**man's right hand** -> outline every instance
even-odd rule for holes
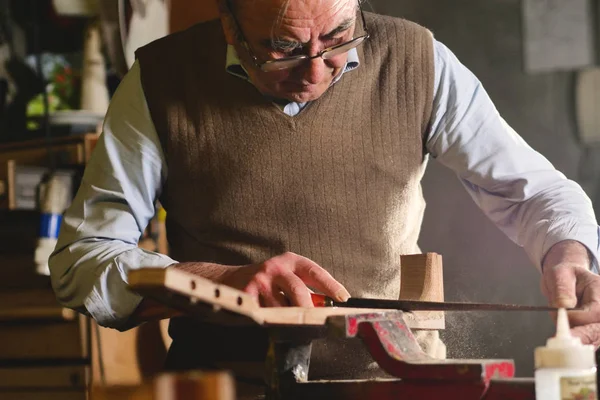
[[[288,252],[270,259],[258,264],[243,266],[229,266],[207,263],[178,263],[171,266],[235,288],[246,292],[253,296],[262,306],[271,307],[286,306],[313,307],[308,285],[339,301],[346,301],[350,296],[347,290],[326,271],[316,263],[304,257]],[[130,325],[134,326],[147,321],[168,318],[177,316],[181,313],[144,297],[131,317]]]
[[[291,252],[287,252],[258,264],[236,267],[228,267],[228,270],[219,281],[224,284],[244,291],[254,297],[262,306],[271,307],[291,306],[308,307],[313,307],[308,285],[339,301],[345,301],[351,296],[343,285],[337,281],[325,270],[313,261]]]

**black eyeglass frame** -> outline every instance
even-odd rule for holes
[[[264,72],[272,72],[294,68],[305,62],[318,58],[329,59],[357,47],[370,37],[367,28],[366,20],[360,0],[358,2],[358,6],[360,11],[363,24],[364,34],[349,41],[323,50],[314,56],[300,55],[288,57],[284,57],[279,59],[262,62],[256,56],[250,47],[244,35],[240,25],[234,13],[228,0],[226,3],[238,34],[240,43],[245,49],[252,60],[255,67]],[[333,52],[336,53],[327,58],[326,56]],[[344,50],[337,53],[334,51],[342,49]]]

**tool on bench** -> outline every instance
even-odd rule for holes
[[[410,312],[411,311],[558,311],[557,308],[542,306],[533,306],[510,304],[467,303],[457,302],[436,302],[424,301],[402,300],[369,299],[365,298],[351,298],[344,302],[339,302],[327,296],[321,294],[311,293],[311,297],[315,307],[340,307],[397,310]],[[579,308],[569,309],[569,311],[581,309]]]
[[[318,398],[351,400],[376,399],[389,400],[401,398],[411,399],[482,400],[535,400],[534,379],[514,379],[515,367],[513,360],[499,359],[438,359],[422,350],[412,330],[444,330],[444,313],[435,311],[462,310],[555,310],[547,307],[476,305],[465,303],[443,303],[443,289],[439,280],[437,285],[431,285],[431,273],[435,271],[441,277],[441,256],[434,254],[420,255],[402,256],[403,272],[413,272],[414,278],[402,280],[401,292],[410,301],[388,301],[372,299],[352,299],[346,303],[338,303],[323,296],[315,295],[312,300],[322,307],[281,307],[269,308],[261,307],[255,299],[246,293],[174,268],[161,269],[151,268],[137,270],[129,272],[129,286],[142,295],[184,312],[188,318],[197,318],[201,321],[232,326],[260,326],[269,337],[269,347],[265,362],[265,393],[267,400],[289,400]],[[311,380],[309,376],[313,340],[323,339],[338,341],[360,339],[374,361],[390,376],[386,379],[360,379],[348,376],[341,380]],[[413,301],[413,299],[430,299],[434,301]]]

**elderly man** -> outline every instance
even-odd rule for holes
[[[404,20],[363,13],[357,0],[222,0],[220,21],[205,23],[140,48],[137,61],[116,92],[105,120],[104,130],[74,202],[66,214],[59,242],[50,262],[54,289],[63,304],[91,315],[101,324],[124,330],[149,319],[169,316],[169,311],[127,290],[127,272],[138,267],[177,268],[247,291],[265,306],[297,305],[310,308],[309,286],[342,301],[350,296],[396,298],[399,294],[399,255],[419,252],[417,243],[424,207],[420,184],[429,154],[456,172],[477,204],[513,241],[522,246],[542,272],[542,289],[554,306],[583,306],[585,311],[572,314],[573,332],[587,343],[600,344],[600,278],[589,270],[597,266],[598,229],[590,202],[578,185],[557,172],[545,158],[533,150],[502,120],[478,80],[425,28]],[[265,359],[264,335],[255,329],[230,329],[184,318],[172,318],[170,332],[174,340],[168,359],[172,368],[209,368]],[[172,258],[138,249],[135,244],[152,216],[158,198],[168,211],[167,229]],[[311,367],[319,376],[329,376],[360,357],[359,351],[338,351],[339,343],[321,343]]]

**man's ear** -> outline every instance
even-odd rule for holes
[[[227,44],[232,45],[236,44],[235,38],[236,32],[236,28],[231,16],[230,12],[231,12],[226,0],[217,0],[220,19],[221,19],[222,26]]]

